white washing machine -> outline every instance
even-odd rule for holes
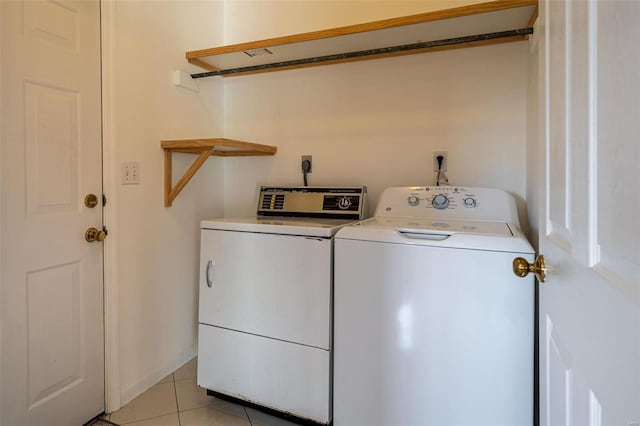
[[[339,230],[335,242],[334,426],[392,426],[531,426],[533,422],[534,338],[534,280],[517,278],[512,271],[512,260],[518,256],[533,262],[534,250],[520,231],[515,201],[510,195],[500,190],[468,187],[400,187],[386,189],[381,196],[374,217]]]
[[[261,187],[256,217],[205,220],[201,222],[201,274],[199,290],[199,323],[198,384],[207,389],[209,394],[238,400],[316,423],[328,424],[332,418],[331,401],[333,237],[340,227],[361,219],[365,205],[366,188]]]

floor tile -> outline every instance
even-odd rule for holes
[[[173,382],[168,382],[155,385],[125,406],[120,410],[111,414],[110,421],[119,424],[125,424],[177,412],[176,399]]]
[[[134,422],[125,424],[128,426],[180,426],[180,421],[177,414],[172,414],[156,417],[149,419]]]
[[[175,386],[179,411],[192,410],[190,409],[205,407],[214,404],[217,399],[206,395],[206,390],[197,386],[196,378],[194,377],[189,379],[176,381]]]
[[[239,410],[220,411],[216,406],[211,406],[185,411],[179,413],[180,421],[180,426],[250,426],[251,424],[243,408],[243,407],[235,405]]]
[[[191,378],[195,378],[197,375],[197,357],[196,357],[182,366],[173,373],[174,377],[174,380],[179,381],[177,380],[182,380]]]
[[[174,380],[173,378],[173,374],[169,374],[169,375],[160,381],[159,383],[164,383],[169,382]]]
[[[247,413],[249,417],[250,421],[253,426],[297,426],[297,423],[290,422],[280,418],[272,416],[261,411],[250,408],[246,408]]]

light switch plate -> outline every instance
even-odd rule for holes
[[[121,165],[121,184],[125,185],[140,184],[140,166],[139,162],[122,162]]]

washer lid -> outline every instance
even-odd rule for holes
[[[518,227],[504,222],[488,221],[445,220],[435,218],[379,217],[374,217],[369,219],[341,228],[336,236],[336,240],[352,240],[379,243],[401,244],[421,246],[519,253],[533,253],[534,251]]]
[[[455,220],[444,220],[436,218],[417,218],[395,217],[375,217],[355,224],[354,226],[380,228],[392,228],[401,233],[413,233],[418,234],[431,233],[436,234],[441,233],[450,235],[456,233],[477,234],[482,235],[505,236],[510,237],[514,235],[509,226],[503,222],[481,221]]]
[[[248,232],[264,233],[288,235],[313,236],[326,238],[331,237],[343,226],[353,223],[353,220],[340,219],[305,218],[279,217],[239,217],[235,218],[229,218],[205,220],[201,221],[201,229],[222,230]]]

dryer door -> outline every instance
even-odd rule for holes
[[[202,230],[200,272],[200,287],[199,322],[229,329],[330,350],[331,308],[331,278],[332,240],[312,237],[211,230]]]

